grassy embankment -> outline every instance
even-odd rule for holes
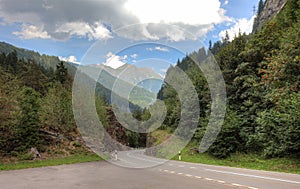
[[[229,157],[224,159],[219,159],[212,156],[207,153],[200,154],[198,153],[193,153],[190,149],[198,146],[195,144],[189,144],[182,152],[182,161],[195,163],[199,163],[213,165],[226,166],[242,168],[270,171],[283,172],[289,173],[300,174],[300,159],[282,158],[275,158],[267,159],[257,154],[245,154],[239,153],[233,154]],[[152,135],[158,140],[154,144],[156,145],[160,143],[170,136],[170,133],[166,131],[158,131]],[[174,160],[178,160],[178,155],[172,159]]]
[[[84,154],[76,154],[64,157],[49,158],[45,159],[37,160],[28,160],[9,162],[4,162],[0,160],[0,170],[13,170],[31,168],[61,165],[66,164],[70,164],[88,162],[103,160],[98,155],[90,153],[86,153]]]

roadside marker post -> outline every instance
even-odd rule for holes
[[[118,160],[118,153],[116,149],[115,152],[115,160]]]
[[[181,160],[181,151],[178,152],[178,158],[180,162]]]

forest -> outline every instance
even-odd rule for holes
[[[219,158],[225,158],[236,152],[247,153],[255,153],[267,158],[278,157],[285,157],[298,158],[300,154],[300,51],[300,1],[296,0],[290,0],[286,5],[283,10],[274,18],[270,20],[260,29],[256,29],[254,24],[254,32],[249,35],[240,33],[230,42],[228,33],[224,39],[213,44],[210,41],[209,53],[203,48],[178,61],[177,66],[186,72],[192,80],[196,88],[198,95],[201,108],[201,116],[196,133],[193,138],[196,148],[204,134],[210,112],[211,99],[206,80],[200,69],[196,65],[195,60],[201,64],[202,60],[211,53],[215,56],[216,60],[220,66],[226,83],[227,100],[227,112],[222,129],[215,141],[208,151],[209,154]],[[166,84],[160,91],[158,96],[167,104],[168,110],[167,116],[164,122],[164,127],[174,131],[180,120],[180,103],[174,89]],[[258,10],[258,17],[263,8],[263,7]],[[262,0],[259,7],[263,6]]]
[[[213,54],[221,69],[226,83],[227,97],[227,112],[222,129],[217,138],[207,153],[218,158],[225,158],[234,153],[240,152],[248,154],[255,153],[267,158],[279,157],[300,158],[300,29],[300,0],[289,0],[283,10],[274,18],[265,23],[263,27],[259,29],[254,28],[253,33],[248,35],[240,33],[230,42],[228,35],[222,40],[209,45],[209,51],[203,48],[190,54],[177,62],[176,66],[183,70],[190,78],[196,88],[201,108],[199,124],[190,145],[198,144],[204,134],[210,113],[211,97],[205,77],[194,61],[202,62],[209,53]],[[20,58],[20,52],[15,51],[11,52],[3,52],[0,57],[0,157],[15,157],[21,159],[30,159],[34,157],[28,155],[28,149],[35,146],[42,153],[52,156],[59,149],[65,153],[76,153],[76,147],[82,147],[84,142],[80,139],[80,134],[76,128],[72,110],[72,85],[74,70],[67,63],[61,62],[52,65],[42,64],[43,59]],[[95,98],[98,115],[103,124],[117,140],[132,147],[142,147],[154,145],[156,135],[135,133],[123,129],[117,133],[113,130],[119,126],[115,121],[109,102],[100,95]],[[176,128],[180,119],[180,102],[175,91],[171,86],[164,84],[156,97],[165,102],[167,109],[167,116],[159,130],[166,131],[171,134]],[[147,120],[150,116],[148,110],[136,107],[132,114],[139,120]],[[170,67],[166,76],[172,71]]]

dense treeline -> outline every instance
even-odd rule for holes
[[[230,42],[228,34],[223,40],[209,45],[209,53],[203,48],[178,61],[176,66],[185,71],[193,83],[198,94],[200,109],[200,118],[197,130],[193,138],[193,142],[199,142],[204,134],[210,113],[211,100],[208,84],[205,77],[193,60],[203,64],[211,52],[220,66],[226,83],[227,95],[227,114],[220,134],[208,152],[214,156],[224,158],[236,152],[261,154],[266,157],[300,157],[300,32],[300,0],[289,0],[282,12],[267,23],[258,31],[250,35],[239,34]],[[76,68],[62,62],[54,63],[58,58],[41,56],[33,52],[29,53],[19,49],[12,51],[6,52],[7,44],[1,44],[0,49],[4,53],[0,54],[0,156],[19,156],[25,153],[32,147],[37,147],[39,151],[44,152],[65,142],[70,145],[70,141],[78,140],[79,134],[76,128],[72,110],[72,76]],[[152,146],[155,141],[153,136],[130,131],[126,129],[121,129],[117,131],[121,126],[117,121],[110,107],[98,96],[95,101],[97,111],[100,119],[110,135],[121,143],[134,147]],[[165,102],[167,109],[167,114],[161,129],[171,132],[177,128],[182,111],[179,97],[174,88],[168,84],[164,84],[157,97]],[[139,108],[132,104],[133,115],[136,119],[146,121],[151,117],[149,110]],[[102,97],[111,96],[111,91],[98,84],[95,92]],[[171,67],[168,71],[166,77],[170,77],[175,68]],[[259,7],[258,16],[262,10],[263,5],[261,0]],[[112,79],[107,82],[114,82],[113,77],[104,77]],[[195,107],[190,103],[191,108]],[[29,57],[34,57],[33,61]]]
[[[231,42],[228,36],[212,45],[211,42],[209,49],[214,55],[221,68],[226,84],[228,101],[227,104],[227,113],[223,127],[217,139],[211,147],[208,152],[217,157],[224,158],[235,152],[250,153],[256,153],[261,154],[266,157],[300,157],[300,151],[300,48],[300,0],[290,0],[281,12],[273,19],[266,23],[262,29],[250,35],[240,34]],[[194,141],[200,141],[205,131],[208,117],[210,113],[210,95],[205,78],[193,61],[194,59],[201,63],[207,55],[205,49],[201,49],[197,52],[193,53],[177,63],[177,66],[184,70],[190,77],[194,84],[198,93],[201,110],[201,116],[196,134],[194,136]],[[164,100],[168,110],[167,117],[164,123],[164,128],[176,128],[180,119],[180,102],[176,93],[172,87],[165,84],[157,96]],[[261,11],[262,3],[261,0],[258,12]]]
[[[26,61],[19,56],[16,50],[6,54],[4,53],[0,54],[0,157],[16,157],[22,159],[29,159],[33,158],[32,154],[28,153],[32,147],[36,147],[40,152],[50,153],[58,153],[54,151],[63,151],[61,153],[75,153],[67,151],[72,151],[76,147],[84,148],[84,144],[76,127],[72,107],[72,100],[73,68],[69,71],[67,63],[60,62],[54,66],[52,65],[40,64],[30,60]],[[102,86],[97,85],[96,92],[95,103],[99,118],[111,137],[123,144],[133,147],[140,147],[146,145],[146,135],[133,132],[124,128],[119,124],[102,92],[108,92],[110,97],[110,91]],[[135,107],[134,116],[138,119],[145,119],[144,117],[149,115],[144,114],[142,109]],[[86,82],[91,82],[87,76]]]
[[[72,79],[68,72],[64,62],[57,63],[55,71],[52,67],[46,68],[30,60],[26,61],[18,59],[17,52],[14,51],[7,54],[3,53],[0,56],[0,147],[0,155],[9,157],[13,156],[22,157],[26,154],[31,147],[36,147],[41,153],[52,148],[59,148],[59,145],[75,140],[79,136],[76,130],[72,109],[71,89],[72,83]],[[26,158],[30,159],[33,156],[27,155]]]
[[[40,53],[30,50],[19,48],[4,42],[0,42],[0,52],[5,54],[6,55],[12,53],[16,53],[18,58],[24,62],[32,61],[45,68],[49,68],[56,69],[56,65],[61,62],[60,61],[58,57],[54,56],[45,55],[45,54],[40,55]],[[67,64],[65,64],[65,65],[70,73],[74,73],[75,70],[73,65],[69,63]]]

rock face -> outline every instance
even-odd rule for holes
[[[266,0],[265,6],[261,14],[258,19],[258,28],[261,28],[264,24],[267,21],[280,12],[285,5],[288,0]]]

